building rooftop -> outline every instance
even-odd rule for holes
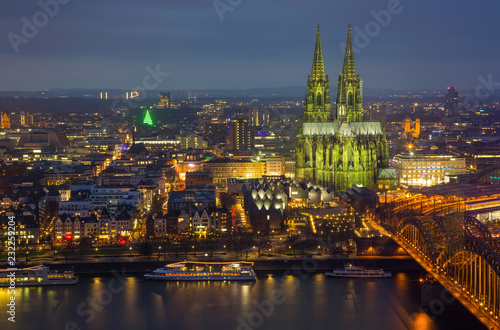
[[[422,194],[428,197],[433,196],[437,196],[450,197],[455,196],[464,199],[476,198],[478,197],[491,195],[500,194],[500,185],[496,185],[475,183],[449,183],[429,187],[413,188],[409,188],[408,191],[412,194]]]
[[[223,158],[218,158],[216,159],[212,159],[206,162],[208,164],[227,163],[251,163],[254,162],[248,159],[241,159]]]
[[[183,191],[172,191],[168,200],[168,203],[173,203],[190,201],[195,202],[214,202],[216,198],[214,191],[195,191],[185,190]],[[184,197],[189,195],[189,196],[193,196],[193,199]]]

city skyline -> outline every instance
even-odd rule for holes
[[[321,329],[332,325],[352,329],[500,329],[500,66],[497,59],[500,47],[496,40],[498,4],[467,6],[464,0],[422,1],[402,0],[339,2],[284,0],[267,1],[223,0],[158,1],[23,0],[6,2],[0,15],[2,73],[0,77],[0,273],[0,303],[3,307],[0,330],[17,324],[26,329],[258,329]]]
[[[305,4],[294,1],[277,1],[266,5],[242,1],[198,1],[161,4],[151,1],[139,5],[131,1],[109,1],[96,8],[80,1],[50,0],[7,4],[0,25],[4,36],[0,58],[4,64],[0,90],[40,90],[62,88],[132,89],[143,84],[145,78],[152,70],[159,73],[156,80],[148,81],[157,89],[241,89],[292,86],[303,86],[303,76],[309,73],[316,24],[321,24],[326,72],[334,81],[343,57],[344,32],[349,22],[353,29],[353,43],[356,61],[363,69],[364,87],[370,89],[442,89],[446,86],[456,86],[458,90],[473,89],[485,80],[495,87],[499,69],[495,56],[500,46],[490,42],[496,27],[494,10],[485,10],[480,6],[472,7],[449,1],[430,3],[407,1],[385,1],[332,4],[316,1]]]

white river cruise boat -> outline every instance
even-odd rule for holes
[[[0,287],[9,287],[11,284],[12,277],[15,277],[15,287],[28,286],[60,285],[79,283],[78,282],[78,276],[72,271],[64,271],[60,272],[56,271],[51,271],[47,266],[37,266],[33,267],[14,270],[0,269]]]
[[[331,272],[324,273],[326,276],[335,277],[343,277],[366,278],[387,278],[392,276],[391,272],[384,271],[383,269],[367,269],[363,267],[354,266],[349,264],[342,269],[336,269]]]
[[[248,262],[199,262],[185,261],[183,262],[169,264],[150,273],[144,276],[148,279],[154,280],[177,281],[256,281],[256,275],[252,267],[254,263]]]

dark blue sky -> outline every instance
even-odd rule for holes
[[[36,16],[42,20],[36,34],[25,39],[26,43],[19,44],[17,55],[9,39],[15,34],[23,38],[23,16],[30,21],[42,9],[36,0],[4,0],[0,6],[0,30],[2,34],[0,52],[0,90],[40,90],[50,88],[113,88],[130,89],[141,84],[147,74],[146,65],[170,73],[155,89],[202,89],[271,87],[305,85],[312,66],[316,27],[320,23],[326,70],[334,86],[342,64],[343,55],[339,45],[345,41],[348,22],[353,26],[353,38],[360,29],[372,28],[369,44],[355,43],[361,49],[355,56],[357,68],[367,88],[414,89],[443,89],[448,85],[455,85],[458,89],[475,88],[479,83],[478,77],[492,75],[492,81],[500,81],[500,2],[491,0],[466,1],[436,0],[401,0],[385,27],[375,21],[370,11],[380,12],[396,1],[349,0],[217,0],[221,3],[237,5],[222,14],[222,22],[211,0],[57,0],[68,4],[60,5],[59,12],[44,25],[43,15]]]

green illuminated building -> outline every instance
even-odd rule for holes
[[[304,104],[304,116],[298,131],[298,143],[296,149],[296,178],[303,179],[328,187],[337,192],[345,190],[355,184],[362,185],[370,189],[380,188],[377,183],[377,176],[388,168],[388,148],[384,123],[380,121],[363,121],[362,110],[362,81],[356,72],[352,47],[350,28],[348,32],[343,69],[338,79],[338,87],[335,119],[332,119],[328,77],[325,73],[319,28],[318,28],[312,71],[308,79],[307,92]]]
[[[153,125],[153,121],[149,110],[146,110],[146,112],[143,120],[143,124],[151,126]]]

